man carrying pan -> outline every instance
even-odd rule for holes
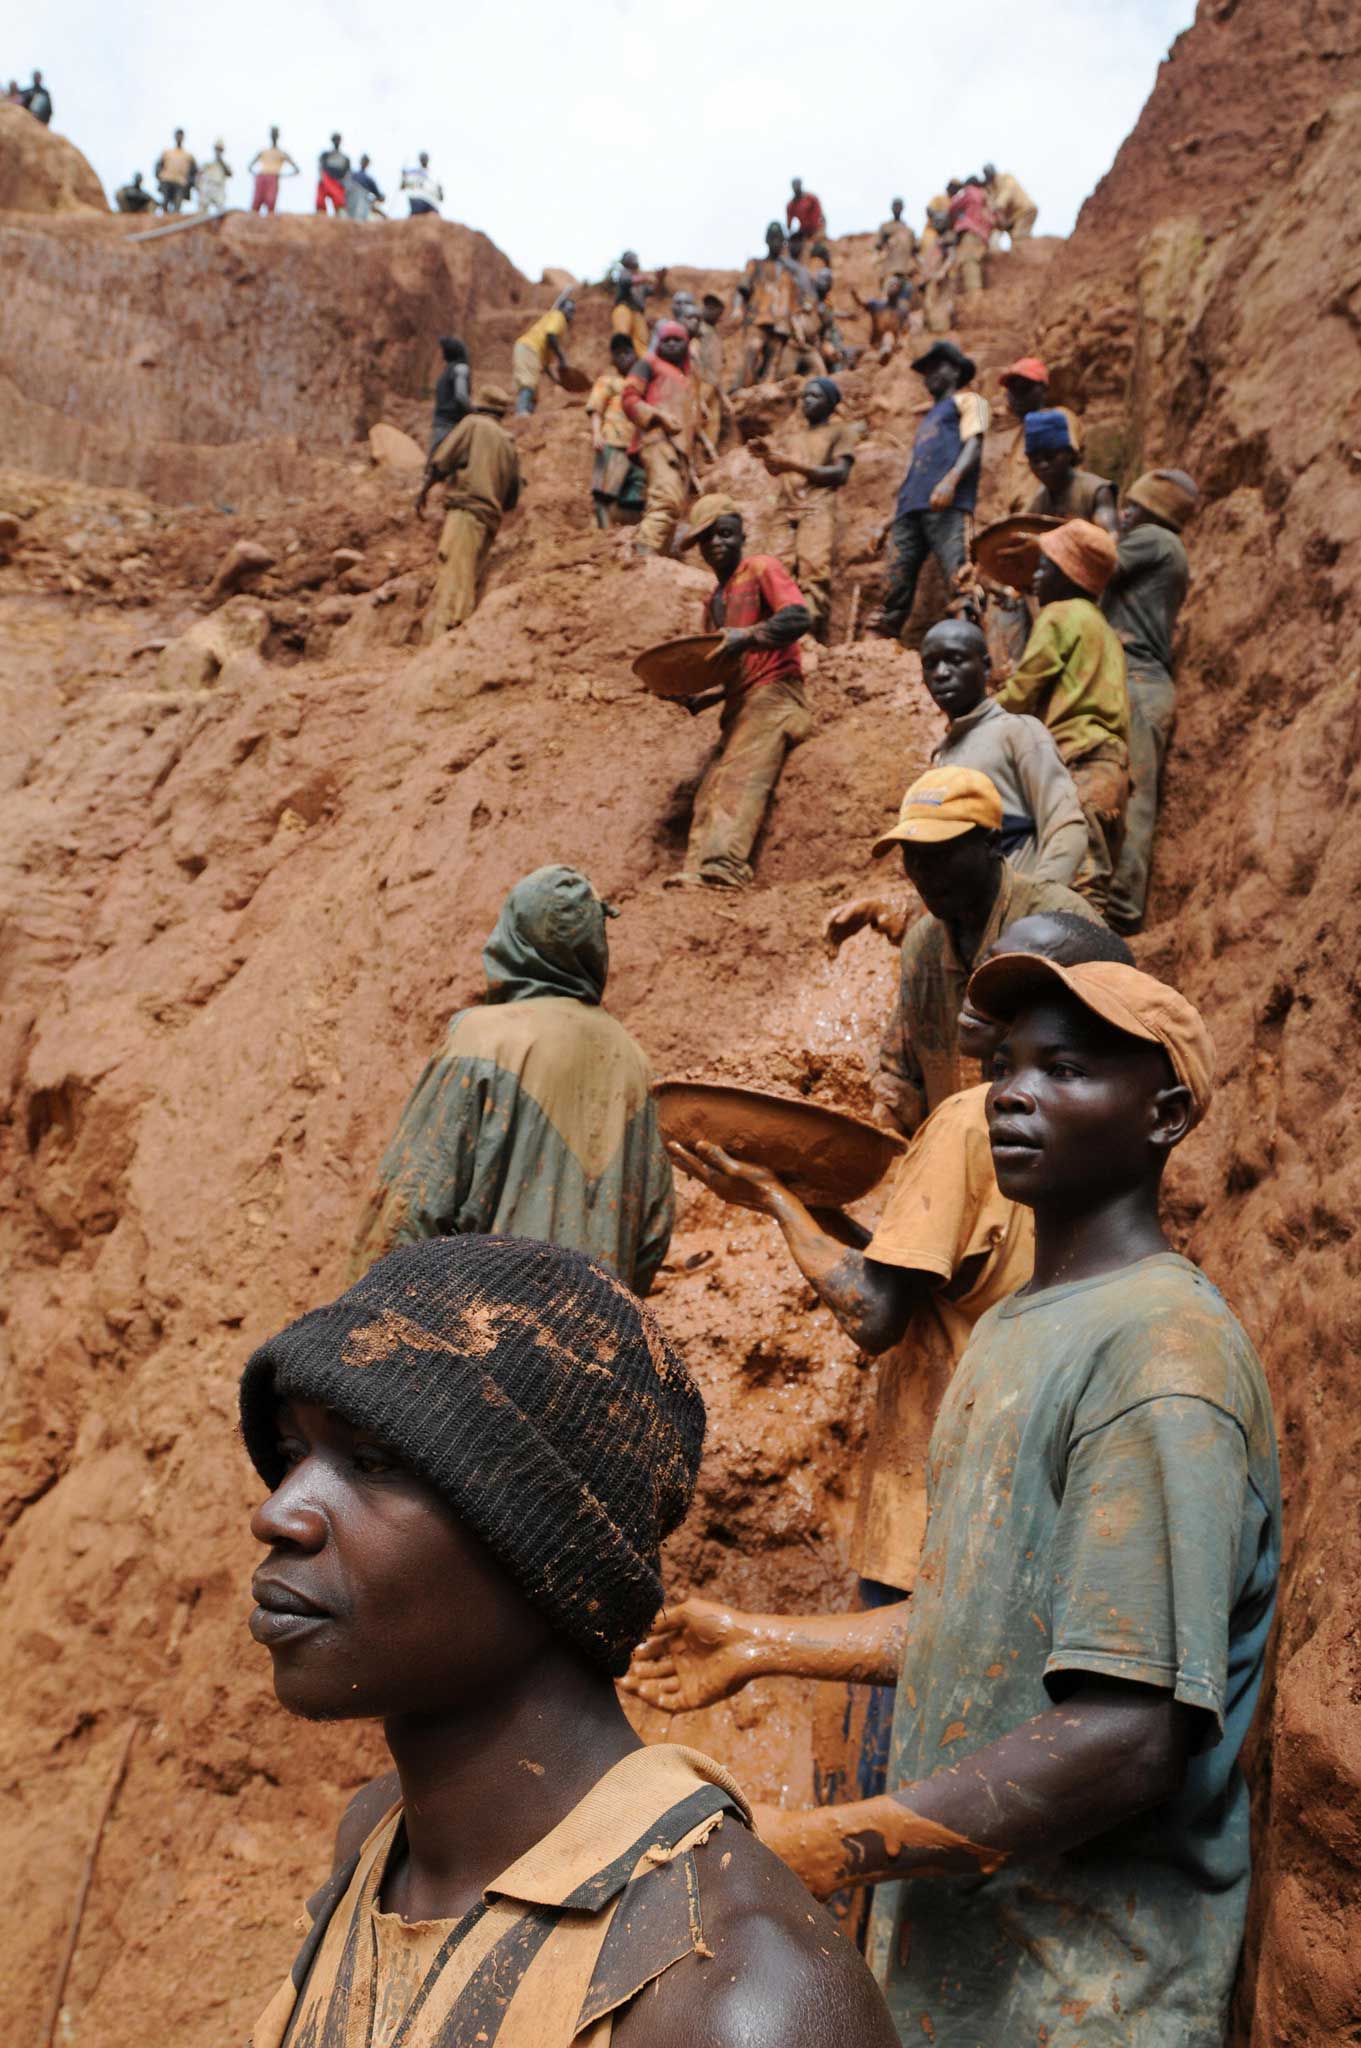
[[[723,630],[726,680],[720,687],[683,700],[692,714],[722,702],[720,741],[696,793],[684,870],[670,880],[676,886],[745,887],[754,879],[751,855],[790,747],[807,737],[813,726],[805,701],[799,641],[812,629],[812,616],[797,582],[775,555],[744,554],[745,532],[741,510],[730,496],[711,492],[694,504],[682,550],[696,546],[717,580],[704,612],[705,631]]]

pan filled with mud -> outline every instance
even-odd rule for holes
[[[660,643],[644,650],[632,663],[633,672],[651,694],[667,698],[683,698],[725,685],[733,669],[733,659],[724,653],[725,636],[722,632],[686,636]]]
[[[728,1083],[663,1080],[653,1085],[662,1137],[691,1149],[699,1142],[712,1142],[743,1162],[765,1166],[812,1208],[836,1208],[860,1199],[881,1181],[904,1149],[904,1139],[846,1111],[802,1097],[792,1097]],[[733,1183],[734,1200],[748,1197],[748,1191]]]
[[[984,576],[1023,595],[1028,594],[1040,554],[1039,535],[1063,524],[1061,519],[1049,515],[1025,514],[994,522],[974,536],[971,553],[975,564]]]

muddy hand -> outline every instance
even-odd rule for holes
[[[699,1140],[691,1148],[673,1139],[667,1142],[667,1151],[675,1164],[727,1202],[765,1212],[769,1193],[779,1187],[776,1177],[766,1169],[740,1161],[712,1142]]]
[[[838,1888],[839,1874],[834,1857],[831,1866],[822,1844],[810,1838],[820,1818],[816,1812],[785,1809],[758,1803],[752,1806],[753,1825],[759,1839],[793,1870],[816,1897],[826,1898]]]
[[[880,898],[869,897],[848,900],[834,906],[823,922],[823,940],[832,958],[848,939],[867,927],[896,942],[901,939],[903,920],[890,904]]]
[[[745,1616],[737,1611],[694,1597],[660,1613],[651,1634],[638,1648],[620,1686],[648,1704],[669,1713],[692,1711],[712,1704],[740,1690],[754,1675],[755,1648]]]

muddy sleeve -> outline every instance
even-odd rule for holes
[[[647,1164],[641,1228],[635,1266],[635,1290],[641,1297],[648,1294],[669,1248],[675,1217],[674,1178],[672,1164],[663,1144],[653,1104],[649,1099],[643,1112],[647,1126]]]
[[[1209,1400],[1170,1394],[1141,1402],[1078,1439],[1068,1458],[1053,1555],[1054,1594],[1046,1687],[1056,1699],[1071,1691],[1075,1673],[1096,1673],[1171,1691],[1178,1700],[1209,1715],[1222,1735],[1228,1672],[1229,1629],[1244,1522],[1253,1502],[1244,1432],[1235,1418]]]
[[[1020,662],[998,693],[996,700],[1004,709],[1014,712],[1035,712],[1037,705],[1042,705],[1052,686],[1063,671],[1064,661],[1057,623],[1042,610],[1032,629]]]
[[[1075,785],[1048,732],[1031,723],[1025,724],[1014,764],[1035,828],[1037,854],[1032,879],[1070,885],[1081,866],[1088,846],[1087,826]]]
[[[924,1075],[905,1028],[901,985],[881,1041],[878,1070],[873,1089],[875,1100],[901,1131],[910,1136],[924,1120],[927,1108]]]
[[[518,1085],[513,1077],[484,1060],[467,1060],[440,1055],[429,1062],[408,1103],[379,1170],[384,1186],[382,1241],[371,1256],[380,1256],[398,1245],[441,1235],[487,1231],[496,1212]]]

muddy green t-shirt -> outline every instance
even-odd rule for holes
[[[1235,1763],[1260,1686],[1280,1553],[1279,1481],[1270,1397],[1254,1349],[1218,1292],[1193,1264],[1169,1252],[1100,1278],[1011,1297],[982,1317],[951,1382],[932,1437],[928,1478],[930,1513],[897,1694],[888,1784],[902,1787],[958,1762],[1044,1711],[1092,1672],[1165,1689],[1196,1710],[1196,1752],[1177,1798],[1066,1853],[1005,1866],[990,1877],[897,1883],[877,1890],[870,1952],[902,2038],[946,2048],[1106,2048],[1218,2048],[1241,1939],[1249,1873],[1248,1792]]]

